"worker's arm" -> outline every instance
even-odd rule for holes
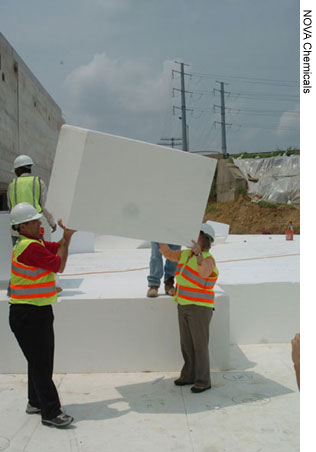
[[[60,267],[58,271],[60,274],[64,271],[66,264],[68,256],[68,251],[72,235],[77,231],[73,230],[67,228],[63,225],[62,220],[58,220],[58,225],[64,230],[64,234],[62,239],[57,243],[59,243],[59,247],[57,253],[57,257],[58,255],[61,259]]]
[[[193,245],[191,248],[196,257],[198,266],[198,271],[201,277],[206,278],[210,277],[213,272],[215,267],[215,263],[214,259],[210,256],[204,259],[202,253],[201,247],[196,242],[192,240]]]
[[[292,358],[296,375],[297,384],[299,389],[300,389],[300,335],[299,333],[294,336],[291,342],[292,348]]]
[[[160,246],[159,250],[163,256],[171,261],[176,262],[177,262],[180,260],[181,254],[181,250],[171,250],[167,244],[160,244]]]
[[[210,256],[205,259],[204,260],[202,255],[198,255],[197,258],[198,267],[198,271],[201,277],[205,278],[209,278],[212,274],[215,266],[215,263],[212,257]]]
[[[11,211],[12,207],[11,208],[10,193],[10,187],[12,183],[11,181],[9,185],[8,184],[7,195],[7,203],[9,211]]]
[[[51,232],[55,232],[57,228],[57,226],[54,219],[52,214],[45,208],[45,206],[47,195],[47,190],[45,182],[40,178],[39,177],[40,187],[40,203],[42,210],[43,214],[47,220],[49,224],[52,229]]]

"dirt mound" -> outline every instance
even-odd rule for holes
[[[240,196],[238,200],[224,203],[214,202],[209,202],[206,211],[204,219],[226,223],[230,225],[230,234],[284,234],[290,217],[293,221],[294,231],[295,235],[300,233],[300,207],[291,205],[276,204],[263,201],[259,202],[253,202],[249,196]]]

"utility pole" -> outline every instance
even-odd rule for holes
[[[181,110],[182,130],[182,149],[185,151],[189,151],[188,139],[187,134],[186,112],[188,109],[186,108],[186,104],[185,93],[189,91],[185,91],[185,81],[184,76],[187,75],[191,75],[184,72],[184,66],[190,66],[187,64],[181,63],[176,61],[175,63],[180,64],[180,72],[175,70],[172,71],[172,74],[176,73],[180,73],[181,77],[181,88],[180,90],[174,89],[181,92]],[[178,107],[173,107],[176,108],[180,108]]]
[[[182,119],[182,138],[183,150],[188,152],[187,133],[186,112],[185,86],[184,73],[184,63],[180,63],[181,69],[181,109],[182,115],[181,113]]]
[[[173,149],[175,146],[179,146],[182,145],[182,139],[180,138],[176,138],[173,137],[169,138],[161,138],[159,143],[157,144],[165,146],[171,146]]]
[[[221,107],[220,105],[221,111],[221,122],[218,122],[221,124],[222,140],[222,149],[223,157],[227,159],[227,153],[226,134],[226,125],[232,125],[225,122],[225,100],[224,96],[225,92],[224,89],[224,85],[227,83],[217,81],[215,82],[220,83]],[[217,90],[215,89],[215,91],[219,91]],[[216,107],[216,105],[213,106]],[[216,120],[215,123],[217,122]]]
[[[225,112],[225,108],[224,89],[224,83],[222,82],[220,82],[221,88],[221,111],[222,129],[221,127],[222,135],[222,150],[224,157],[225,159],[227,155],[226,133]]]

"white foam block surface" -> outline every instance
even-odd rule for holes
[[[69,248],[69,254],[82,253],[93,253],[95,250],[95,241],[94,234],[87,232],[77,231],[72,237]],[[58,242],[62,238],[63,234],[63,230],[58,226],[55,232],[51,234],[51,241]]]
[[[9,280],[10,276],[11,265],[12,247],[12,243],[10,229],[11,228],[10,223],[9,213],[0,213],[0,241],[1,245],[0,250],[1,248],[0,257],[0,281],[5,280]]]
[[[227,238],[229,233],[229,229],[230,225],[224,223],[212,221],[207,221],[213,228],[215,232],[215,243],[221,243],[225,242]]]
[[[197,239],[214,175],[217,160],[165,147],[65,125],[61,129],[45,207],[57,218],[61,218],[68,227],[88,232],[183,245],[190,245],[192,239]]]

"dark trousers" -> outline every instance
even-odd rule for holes
[[[181,379],[187,382],[191,382],[203,387],[208,387],[211,385],[209,352],[208,346],[209,342],[209,327],[213,312],[212,308],[196,305],[182,305],[178,304],[178,317],[180,336],[181,349],[184,360],[184,365],[181,371]]]
[[[28,362],[28,393],[29,403],[33,406],[40,408],[43,419],[52,419],[61,413],[59,397],[56,388],[52,379],[53,372],[54,350],[54,335],[53,324],[54,318],[51,306],[38,306],[23,304],[11,304],[9,320],[11,329],[15,336]]]

